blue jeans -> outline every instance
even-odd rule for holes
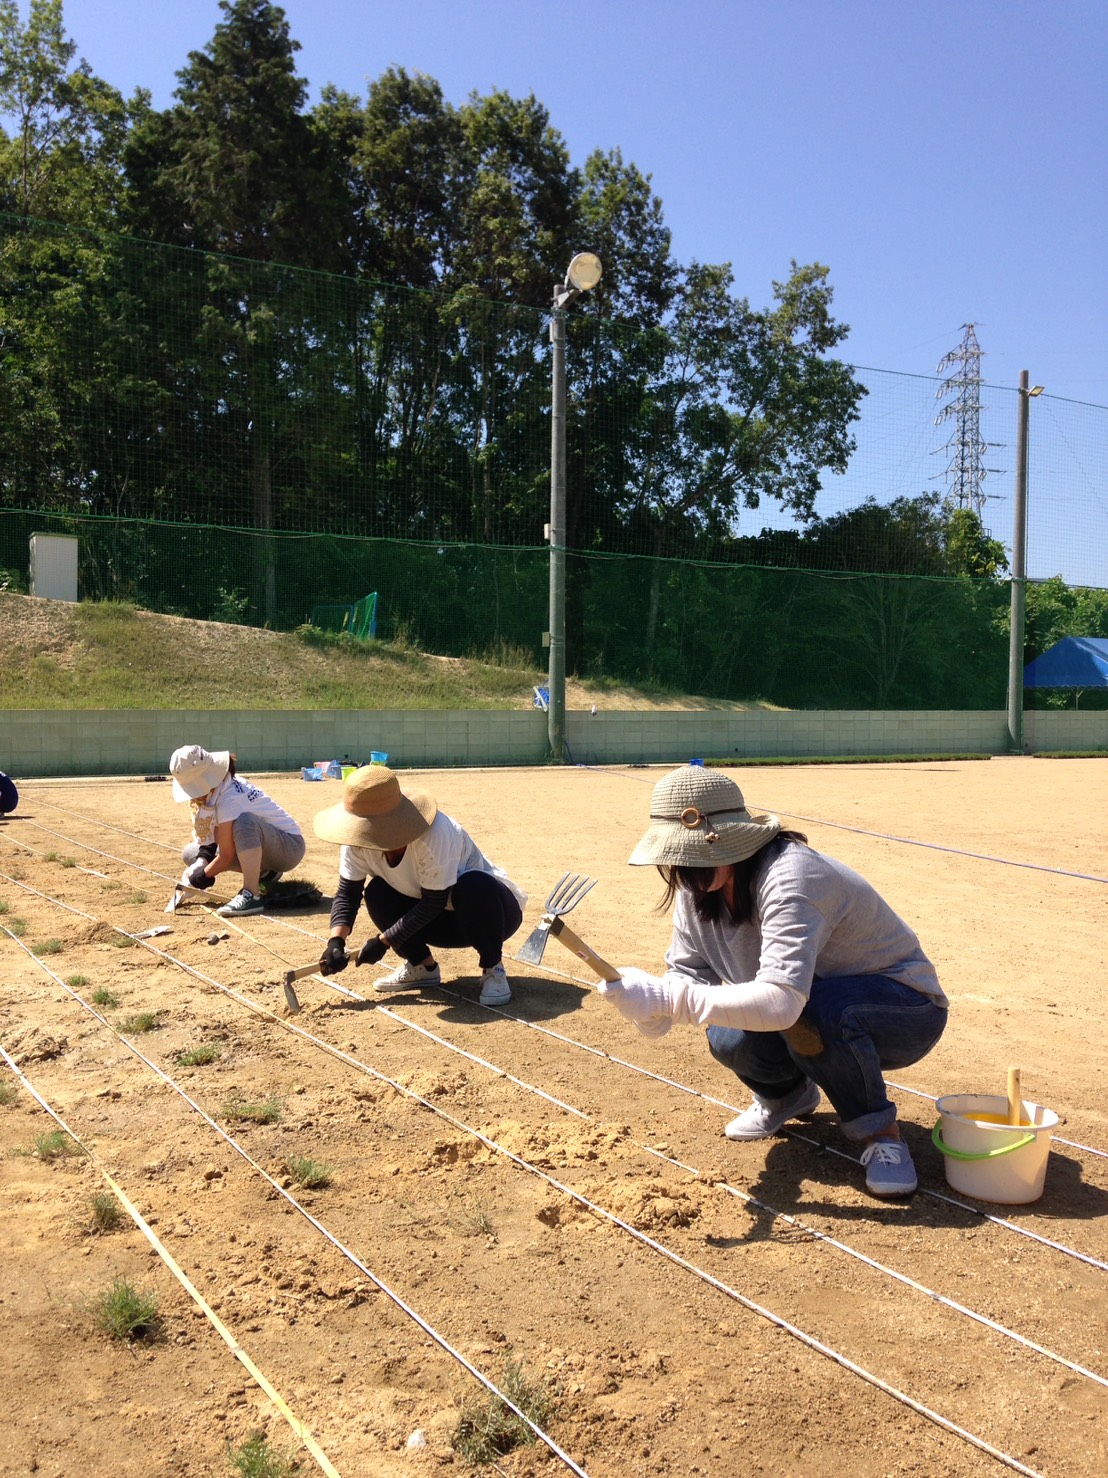
[[[789,1096],[808,1078],[817,1084],[838,1113],[845,1137],[858,1142],[887,1130],[896,1122],[896,1109],[889,1099],[881,1070],[902,1068],[920,1060],[940,1040],[949,1012],[917,990],[881,975],[817,979],[799,1021],[785,1032],[754,1032],[711,1026],[706,1031],[712,1056],[731,1070],[758,1096],[773,1103]]]

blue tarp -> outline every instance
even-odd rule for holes
[[[1108,638],[1066,637],[1026,666],[1024,673],[1024,686],[1028,688],[1108,688]]]

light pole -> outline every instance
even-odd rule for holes
[[[1029,372],[1025,370],[1020,373],[1018,409],[1016,486],[1011,589],[1008,697],[1008,726],[1010,747],[1017,753],[1023,753],[1023,682],[1026,597],[1026,546],[1029,401],[1042,393],[1044,386],[1029,387]]]
[[[566,439],[566,332],[565,309],[582,294],[594,288],[602,276],[602,264],[596,255],[586,252],[575,255],[569,264],[565,281],[554,286],[550,335],[553,348],[552,369],[551,468],[550,519],[547,531],[550,548],[549,630],[546,635],[549,647],[548,690],[548,733],[552,759],[558,763],[563,762],[565,749],[565,692],[566,670],[565,633]]]

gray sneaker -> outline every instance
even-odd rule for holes
[[[912,1194],[917,1188],[917,1177],[914,1165],[907,1145],[899,1138],[881,1136],[870,1143],[861,1155],[861,1164],[866,1167],[866,1185],[871,1194],[884,1197]]]
[[[218,916],[233,918],[263,913],[264,909],[263,899],[244,887],[236,896],[216,911]]]
[[[810,1080],[806,1080],[786,1097],[778,1100],[766,1100],[755,1093],[753,1104],[725,1126],[724,1134],[730,1139],[740,1141],[758,1140],[774,1135],[787,1123],[794,1118],[812,1116],[820,1104],[821,1096],[818,1086]]]

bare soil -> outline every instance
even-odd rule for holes
[[[513,1475],[915,1475],[973,1478],[1008,1471],[1091,1478],[1108,1470],[1108,1117],[1104,1089],[1108,959],[1105,762],[1013,758],[988,762],[736,770],[752,807],[773,810],[874,881],[921,935],[954,1002],[947,1036],[923,1063],[890,1076],[922,1187],[906,1205],[875,1201],[829,1110],[764,1143],[730,1144],[720,1131],[747,1096],[690,1029],[650,1042],[603,1004],[584,965],[552,940],[541,968],[509,964],[515,999],[500,1011],[479,1008],[474,958],[443,952],[444,988],[388,997],[374,994],[372,968],[300,981],[301,1013],[285,1014],[283,972],[318,956],[328,904],[226,923],[200,904],[164,914],[188,825],[167,784],[101,780],[25,782],[18,812],[0,825],[0,1043],[24,1076],[0,1066],[0,1335],[5,1383],[0,1475],[194,1478],[232,1472],[228,1452],[260,1429],[300,1472],[391,1478],[476,1471],[451,1444],[461,1416],[515,1362],[553,1394],[545,1441],[514,1449],[483,1470]],[[516,951],[566,869],[599,879],[571,922],[609,960],[658,969],[669,935],[655,874],[626,866],[661,769],[404,773],[404,783],[427,788],[531,894]],[[951,1191],[931,1135],[935,1095],[1004,1092],[1008,1066],[1021,1066],[1025,1097],[1060,1112],[1042,1199],[1028,1206],[987,1205]],[[155,1340],[116,1344],[96,1329],[93,1301],[120,1276],[158,1295],[162,1320]],[[332,893],[337,851],[313,837],[311,814],[338,796],[285,775],[255,777],[300,819],[311,842],[300,875]],[[93,1233],[90,1207],[107,1171],[149,1226]],[[89,1152],[49,1161],[34,1146],[56,1126],[28,1083]],[[329,1187],[301,1189],[287,1167],[299,1155],[332,1167]],[[185,1068],[178,1055],[203,1043],[219,1046],[217,1062]],[[276,1123],[244,1122],[233,1110],[276,1101]],[[158,1013],[155,1031],[112,1029],[141,1012]],[[322,1461],[301,1443],[285,1412],[314,1435]],[[165,924],[173,931],[142,943],[124,938]]]

